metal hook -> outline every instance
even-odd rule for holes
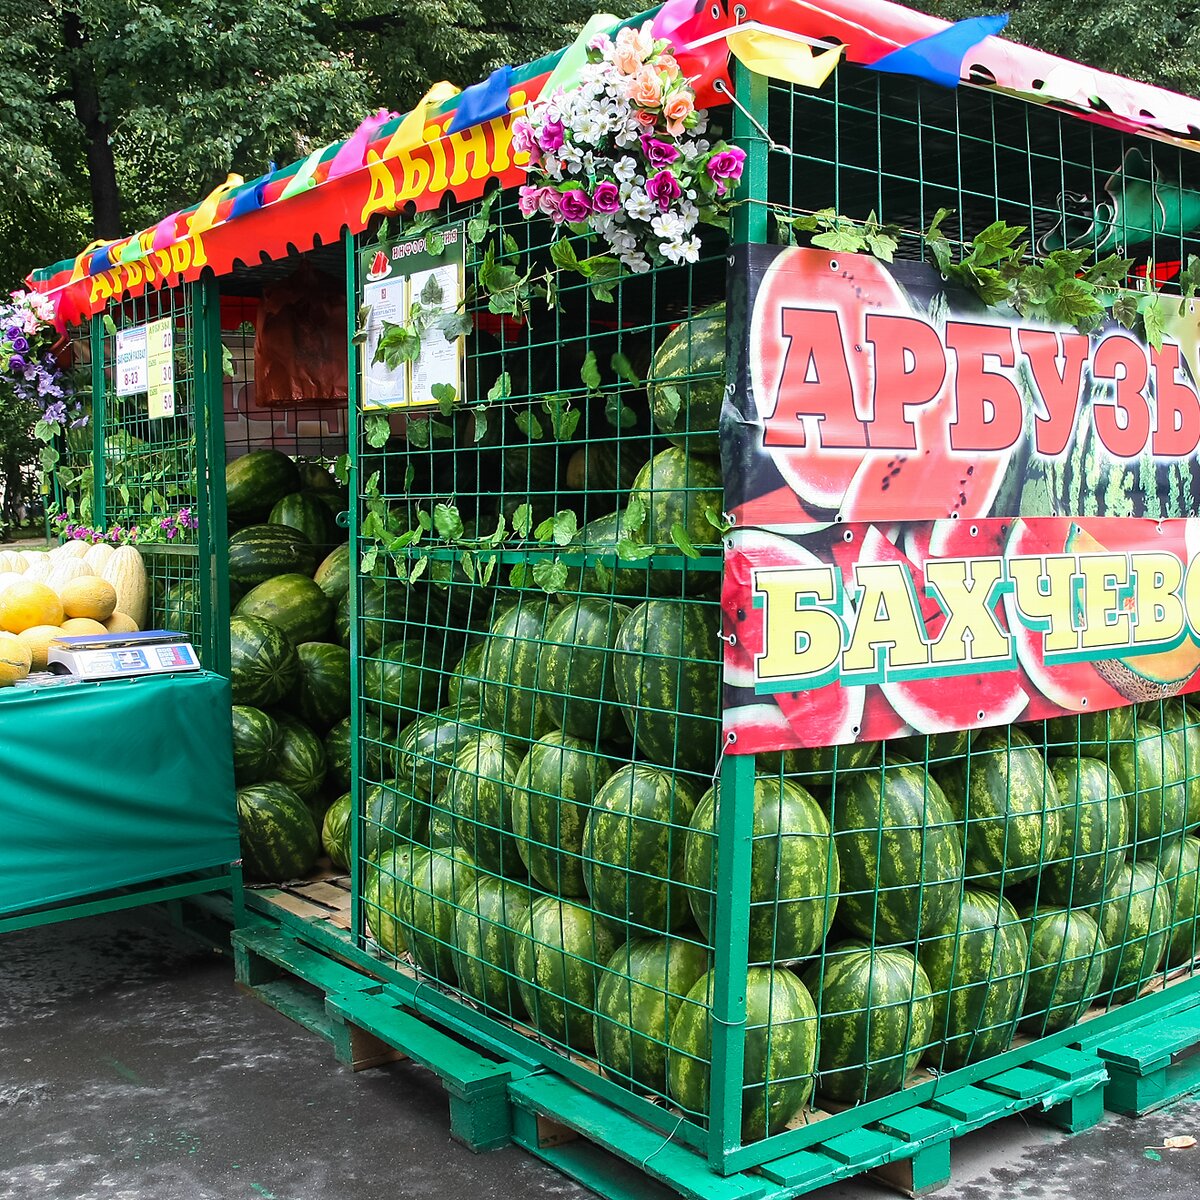
[[[757,131],[762,135],[771,151],[777,151],[792,155],[793,151],[789,146],[775,141],[769,133],[740,102],[730,88],[726,86],[723,80],[719,79],[714,82],[714,87],[717,92],[726,95],[730,101],[746,118]]]

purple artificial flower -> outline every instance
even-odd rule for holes
[[[66,422],[67,416],[67,411],[65,401],[59,400],[47,407],[43,414],[43,419],[49,423],[62,424]]]
[[[717,186],[718,195],[725,195],[729,186],[726,180],[735,182],[741,178],[745,157],[745,151],[737,147],[730,147],[712,155],[707,164],[707,172]]]
[[[77,417],[70,422],[70,429],[76,429],[86,426],[88,422],[88,416],[84,414]]]
[[[73,540],[84,540],[87,536],[87,530],[83,527],[77,527],[70,533]]]
[[[591,198],[592,209],[598,213],[611,213],[620,210],[620,194],[618,186],[614,183],[609,181],[602,181],[596,185]]]
[[[551,153],[557,150],[562,146],[565,139],[565,129],[562,120],[546,121],[538,136],[538,145],[542,151]]]
[[[682,194],[682,189],[674,174],[668,169],[664,169],[647,181],[646,190],[649,196],[656,201],[661,211],[666,212],[670,209],[672,202]]]
[[[68,522],[69,518],[67,514],[63,513],[59,513],[54,517],[54,521],[60,524]]]
[[[20,353],[14,353],[9,360],[9,368],[12,374],[16,375],[24,373],[27,363]]]
[[[591,211],[591,204],[586,193],[580,189],[573,189],[562,193],[560,203],[560,210],[563,221],[570,223],[576,223],[584,221]]]
[[[648,135],[642,135],[641,142],[644,155],[650,167],[654,169],[658,169],[671,165],[679,158],[680,152],[678,147]]]
[[[18,335],[9,339],[15,352],[19,354],[24,354],[28,352],[29,348],[28,340],[24,336],[18,332]]]
[[[15,324],[12,324],[7,327],[5,335],[8,341],[14,342],[16,338],[22,336],[23,331],[21,327]]]
[[[529,218],[536,214],[539,210],[539,202],[542,189],[533,185],[521,185],[519,189],[518,202],[519,210],[524,217]]]

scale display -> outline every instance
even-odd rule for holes
[[[48,665],[51,670],[85,679],[97,680],[197,670],[201,667],[192,645],[178,632],[156,630],[130,634],[119,633],[60,637],[50,642],[48,653]]]

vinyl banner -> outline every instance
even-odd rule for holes
[[[1200,520],[1191,519],[1200,489],[1196,318],[1169,305],[1170,333],[1157,350],[1114,323],[1087,335],[1002,314],[951,288],[929,267],[811,249],[755,246],[739,263],[731,292],[748,295],[748,317],[737,350],[739,382],[721,416],[727,504],[735,525],[727,540],[724,590],[726,721],[730,752],[749,753],[1006,724],[1153,700],[1200,687]]]

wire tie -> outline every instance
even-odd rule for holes
[[[685,1119],[681,1114],[674,1127],[662,1142],[649,1154],[642,1161],[641,1168],[644,1169],[650,1160],[669,1145],[673,1140],[676,1133]]]
[[[714,85],[716,91],[727,96],[734,107],[740,111],[765,140],[769,150],[792,155],[793,151],[790,147],[775,140],[766,129],[737,98],[731,89],[726,86],[723,80],[717,79]]]

